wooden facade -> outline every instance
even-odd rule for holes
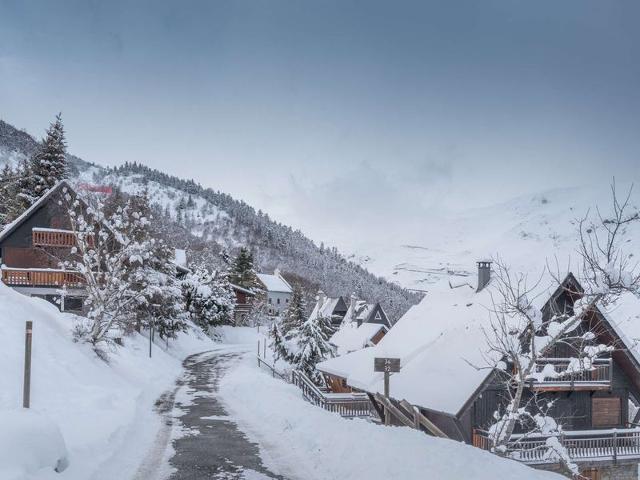
[[[78,305],[77,298],[84,295],[84,281],[82,276],[76,272],[63,269],[61,264],[73,257],[72,249],[76,244],[76,238],[71,230],[64,194],[69,193],[72,197],[76,195],[66,182],[61,182],[37,201],[12,224],[3,231],[0,237],[0,261],[2,265],[2,282],[29,295],[42,297],[63,308],[65,303],[60,301],[58,290],[63,287],[71,289],[73,300],[69,299],[68,305]]]

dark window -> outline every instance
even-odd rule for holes
[[[277,304],[280,304],[280,298],[277,298]]]
[[[83,303],[83,298],[79,297],[65,297],[64,302],[64,311],[80,312],[82,311]]]

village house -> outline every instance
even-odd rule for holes
[[[252,300],[255,295],[255,293],[251,290],[231,283],[235,296],[235,302],[234,317],[237,324],[244,324],[245,319],[250,313],[253,306]]]
[[[336,347],[336,355],[343,355],[364,348],[376,345],[390,329],[391,325],[385,312],[379,303],[370,303],[357,299],[355,293],[351,295],[348,307],[343,297],[327,297],[321,289],[318,294],[314,308],[309,318],[323,317],[331,320],[332,325],[336,330],[328,341]],[[350,392],[351,388],[346,385],[344,378],[335,377],[329,374],[324,374],[325,381],[330,390],[334,393],[343,393]]]
[[[373,372],[374,357],[400,357],[401,370],[390,377],[390,406],[413,422],[415,411],[424,417],[423,429],[431,434],[465,442],[488,450],[492,446],[486,430],[495,422],[493,415],[505,401],[505,393],[500,370],[491,368],[488,362],[485,334],[490,326],[491,287],[482,288],[489,281],[490,269],[488,262],[480,262],[478,288],[468,284],[433,289],[421,303],[411,308],[375,347],[363,349],[320,363],[318,369],[351,389],[368,393],[380,415],[384,415],[383,374]],[[640,454],[640,351],[636,344],[640,334],[640,299],[629,293],[623,295],[612,305],[596,307],[584,320],[580,329],[597,334],[593,342],[617,346],[612,352],[601,355],[594,363],[592,369],[575,374],[561,374],[568,366],[568,351],[561,346],[547,353],[540,366],[541,372],[529,385],[527,395],[538,392],[539,398],[553,401],[551,415],[562,423],[564,431],[560,441],[585,477],[596,480],[613,479],[637,479]],[[557,459],[545,455],[547,438],[541,435],[520,438],[517,432],[509,449],[509,456],[537,468],[560,470]],[[544,295],[545,303],[539,306],[544,319],[558,311],[571,312],[581,285],[570,273],[557,289]]]
[[[288,307],[293,294],[293,290],[290,284],[284,279],[279,270],[275,269],[274,274],[269,274],[261,273],[257,274],[258,279],[262,286],[266,294],[267,302],[267,314],[273,316],[280,316],[284,310]]]
[[[66,208],[67,202],[64,197],[65,191],[75,196],[75,193],[67,181],[61,181],[41,197],[30,207],[0,232],[0,263],[3,283],[26,295],[43,298],[54,304],[64,311],[72,311],[77,312],[82,310],[83,300],[86,295],[84,288],[83,278],[75,272],[61,268],[60,263],[71,255],[71,250],[75,245],[75,236],[71,230]]]

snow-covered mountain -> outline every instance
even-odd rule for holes
[[[598,210],[607,218],[612,208],[611,179],[604,179],[597,185],[552,190],[518,197],[497,205],[460,211],[451,210],[428,213],[422,220],[423,227],[381,242],[376,245],[363,245],[358,260],[370,270],[408,288],[429,292],[432,285],[443,279],[463,278],[476,275],[476,260],[498,257],[515,271],[528,272],[540,272],[547,264],[554,270],[565,270],[577,267],[578,221],[589,212],[593,214]],[[624,251],[640,257],[640,224],[628,225],[629,233],[625,238]],[[631,178],[617,179],[616,186],[619,197],[625,197],[631,185]],[[632,192],[630,208],[636,209],[640,202],[640,191]]]
[[[266,271],[279,268],[295,282],[299,282],[311,293],[321,287],[328,295],[347,295],[354,291],[361,297],[369,301],[380,301],[392,320],[397,320],[420,296],[369,272],[365,267],[348,260],[335,249],[317,245],[299,231],[274,221],[266,214],[224,193],[200,186],[192,180],[184,180],[138,164],[129,164],[113,169],[89,163],[70,154],[73,180],[79,184],[83,183],[118,186],[122,191],[130,194],[146,191],[156,208],[156,217],[163,225],[169,243],[178,248],[186,248],[191,254],[222,266],[220,253],[224,251],[233,254],[241,245],[250,246],[254,251],[259,268]],[[0,120],[0,164],[7,162],[15,164],[32,154],[38,143],[28,134]]]

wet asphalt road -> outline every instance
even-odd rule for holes
[[[176,470],[170,475],[169,480],[241,479],[250,480],[278,479],[284,480],[284,478],[271,472],[264,466],[260,457],[258,445],[250,441],[238,428],[217,398],[218,384],[224,373],[239,357],[239,353],[205,353],[189,357],[184,361],[185,371],[182,379],[178,381],[178,388],[188,388],[192,401],[187,404],[182,405],[178,399],[174,404],[175,392],[168,393],[159,399],[157,405],[158,413],[174,417],[169,420],[175,428],[184,428],[188,433],[172,441],[175,453],[168,462]],[[172,415],[170,406],[174,406]]]

